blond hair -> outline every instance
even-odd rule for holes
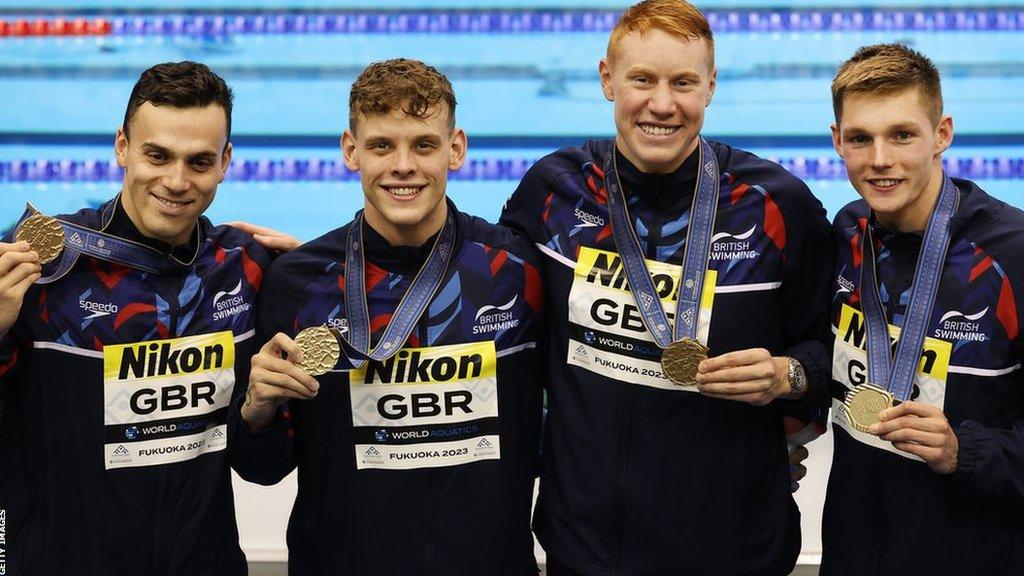
[[[844,99],[852,94],[867,94],[890,95],[912,88],[919,89],[931,120],[936,126],[942,118],[943,108],[940,75],[932,61],[922,54],[902,44],[890,43],[862,47],[848,60],[841,65],[831,87],[833,107],[836,123],[841,123]]]

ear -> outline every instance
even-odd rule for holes
[[[615,100],[612,80],[612,74],[607,56],[600,60],[598,68],[602,90],[606,99],[612,102]]]
[[[225,177],[233,155],[233,146],[229,141],[225,148],[221,158],[221,172],[219,182],[223,182]]]
[[[936,148],[935,155],[938,156],[945,152],[952,144],[954,131],[952,119],[950,115],[944,115],[940,121],[936,129]]]
[[[346,167],[351,171],[355,172],[359,170],[358,154],[356,148],[356,138],[350,129],[346,129],[340,139],[340,145]]]
[[[461,168],[466,158],[468,147],[468,139],[466,134],[462,128],[455,128],[450,140],[451,154],[448,170],[455,171]]]
[[[127,137],[123,130],[123,126],[116,129],[114,150],[116,159],[119,166],[126,169],[128,142]]]
[[[717,84],[717,68],[712,68],[709,78],[709,88],[707,97],[705,107],[707,107],[711,104],[712,100]]]
[[[831,130],[832,140],[833,146],[837,154],[842,158],[843,154],[841,146],[841,132],[839,127],[837,123],[833,123],[831,126]]]

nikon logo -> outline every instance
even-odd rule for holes
[[[596,253],[590,258],[590,262],[586,269],[581,272],[585,276],[586,282],[625,291],[630,291],[626,274],[620,255],[601,251],[592,251]],[[676,291],[676,281],[679,274],[677,269],[674,274],[667,270],[660,270],[656,268],[658,263],[647,261],[647,266],[659,298],[664,299],[674,298]],[[579,262],[584,263],[584,257],[582,248]]]
[[[371,361],[361,368],[351,371],[350,378],[353,383],[376,384],[440,383],[493,377],[495,374],[496,358],[493,340],[477,343],[418,348],[405,348],[390,358],[382,362]]]
[[[377,382],[387,384],[426,382],[442,382],[480,377],[483,367],[484,359],[481,354],[473,354],[456,357],[446,356],[432,358],[426,357],[419,351],[403,350],[383,363],[372,362],[366,372],[364,383]]]
[[[123,349],[117,379],[122,380],[129,378],[141,378],[189,373],[219,368],[224,366],[225,351],[223,345],[215,344],[202,347],[192,346],[175,349],[170,342],[139,343]]]

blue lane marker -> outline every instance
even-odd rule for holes
[[[236,159],[229,168],[228,178],[233,181],[262,182],[318,181],[358,181],[358,175],[348,170],[341,159],[311,158],[285,158],[281,159]],[[122,179],[123,171],[114,160],[81,159],[37,160],[14,159],[0,162],[0,182],[116,182]],[[979,180],[1024,180],[1024,157],[996,156],[948,157],[943,159],[944,168],[950,176]],[[538,158],[511,157],[507,158],[487,158],[467,160],[462,169],[452,174],[451,180],[490,181],[519,181]],[[798,155],[790,157],[769,157],[799,178],[814,180],[846,180],[845,167],[840,159],[827,157],[808,157]]]
[[[222,37],[249,34],[423,34],[608,33],[621,13],[616,10],[517,10],[430,10],[340,11],[305,13],[159,13],[110,17],[110,35]],[[704,12],[715,33],[776,32],[919,31],[969,31],[988,32],[1024,30],[1024,8],[906,8],[884,9],[860,8],[826,9],[714,9]],[[25,18],[47,18],[46,13],[18,15]],[[72,20],[75,14],[60,16]]]

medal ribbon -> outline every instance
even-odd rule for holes
[[[446,220],[432,247],[429,255],[399,303],[379,342],[371,350],[370,345],[371,334],[368,302],[365,287],[365,244],[363,240],[363,210],[358,212],[348,231],[346,244],[345,285],[346,310],[350,339],[336,332],[339,342],[352,366],[359,369],[367,360],[383,361],[395,354],[406,341],[440,286],[448,268],[454,249],[456,230],[456,208],[449,201]]]
[[[36,281],[37,284],[46,284],[54,282],[64,276],[76,262],[81,253],[98,259],[123,265],[148,273],[162,275],[169,274],[191,265],[191,261],[185,262],[145,245],[60,219],[55,219],[64,230],[64,246],[54,271]],[[29,204],[19,221],[18,225],[27,218],[40,212]]]
[[[879,294],[876,268],[874,242],[869,222],[862,247],[862,262],[861,277],[862,307],[867,333],[868,380],[887,389],[897,401],[909,400],[913,388],[913,384],[950,240],[949,223],[959,204],[959,194],[951,179],[943,172],[943,185],[926,229],[912,282],[911,292],[894,360],[891,356],[888,325]]]
[[[691,206],[681,276],[678,286],[678,297],[674,330],[669,329],[667,315],[646,266],[640,243],[630,219],[625,197],[617,171],[614,145],[604,159],[605,184],[608,191],[608,206],[614,240],[621,257],[630,288],[645,324],[659,346],[665,348],[674,341],[684,338],[696,338],[700,303],[704,286],[711,236],[713,231],[719,191],[719,167],[713,150],[703,138],[699,138],[698,170],[696,188]]]

